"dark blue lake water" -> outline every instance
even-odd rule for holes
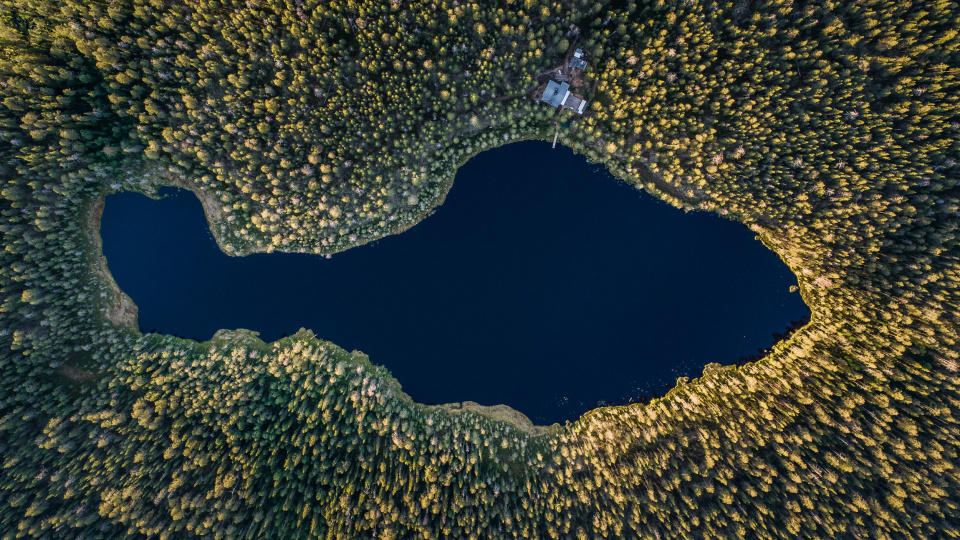
[[[707,213],[683,213],[613,178],[604,168],[590,164],[567,149],[531,140],[482,153],[459,170],[446,202],[430,217],[406,232],[326,258],[313,255],[273,253],[230,258],[218,249],[209,231],[199,202],[191,192],[166,188],[159,202],[133,192],[108,195],[102,219],[103,250],[116,281],[139,307],[139,329],[207,340],[220,328],[256,330],[268,342],[304,327],[344,348],[364,350],[374,363],[385,365],[414,399],[425,404],[471,400],[488,405],[504,403],[518,409],[539,424],[570,420],[597,405],[657,391],[661,395],[681,376],[696,377],[707,362],[730,364],[773,344],[773,335],[810,313],[798,293],[787,292],[797,280],[775,254],[765,248],[745,226]]]

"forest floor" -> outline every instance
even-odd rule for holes
[[[64,364],[57,368],[57,373],[72,381],[79,382],[84,382],[95,379],[96,375],[84,370]]]

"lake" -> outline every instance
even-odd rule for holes
[[[128,191],[107,196],[102,222],[103,250],[116,283],[138,304],[140,329],[207,341],[219,328],[255,330],[268,343],[304,327],[348,350],[359,349],[390,370],[410,396],[421,403],[475,401],[485,405],[507,403],[540,424],[573,420],[594,406],[655,392],[661,395],[681,376],[697,377],[707,362],[730,364],[771,345],[774,335],[810,313],[799,294],[787,290],[798,282],[787,266],[743,225],[704,212],[684,213],[622,182],[566,148],[528,140],[485,152],[463,165],[445,202],[434,214],[406,232],[326,258],[316,255],[273,253],[231,258],[220,251],[210,233],[199,200],[190,192],[165,187],[161,201]]]

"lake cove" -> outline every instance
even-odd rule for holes
[[[366,352],[374,363],[386,366],[414,400],[423,403],[474,401],[486,405],[507,404],[541,424],[572,420],[594,406],[654,392],[662,395],[681,376],[697,377],[706,363],[730,364],[771,345],[774,335],[810,313],[799,294],[787,290],[798,283],[787,267],[743,225],[704,212],[685,213],[613,178],[603,167],[591,164],[568,149],[529,140],[484,152],[460,168],[444,204],[431,216],[404,233],[325,258],[317,255],[273,253],[231,258],[220,251],[210,233],[199,200],[190,192],[165,187],[161,201],[130,192],[108,195],[101,222],[103,250],[116,283],[138,304],[140,329],[207,341],[219,329],[254,329],[268,343],[303,327],[346,349]]]

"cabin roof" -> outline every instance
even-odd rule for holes
[[[578,114],[582,114],[581,104],[586,103],[585,101],[571,94],[564,104],[564,107],[578,113]]]
[[[571,60],[569,64],[569,68],[575,69],[584,70],[587,64],[581,53],[578,48],[578,51]]]
[[[569,84],[565,82],[559,83],[550,79],[540,99],[541,101],[549,104],[554,107],[559,107],[561,106],[578,114],[582,114],[589,103],[570,91]]]
[[[562,106],[569,93],[569,84],[565,82],[561,83],[551,80],[548,84],[541,97],[541,101],[548,103],[555,107]]]

